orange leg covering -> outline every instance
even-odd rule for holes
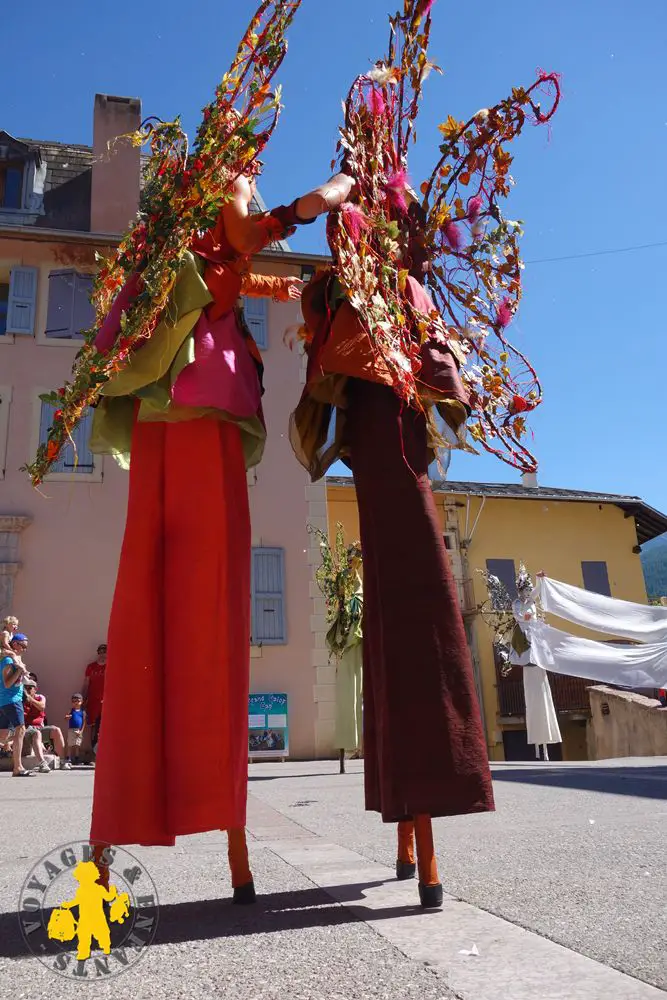
[[[414,839],[415,827],[414,820],[405,820],[398,823],[398,843],[397,860],[406,864],[415,864],[415,859]]]
[[[252,883],[253,879],[249,863],[245,829],[241,828],[228,830],[228,856],[233,888],[236,889]]]
[[[415,815],[414,822],[417,850],[417,860],[420,885],[427,886],[439,885],[439,880],[434,848],[431,817],[427,815]]]
[[[92,846],[92,851],[91,858],[95,863],[98,869],[99,874],[98,883],[108,890],[109,886],[109,868],[104,856],[106,845],[101,845],[97,844]]]

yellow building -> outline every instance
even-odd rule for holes
[[[515,485],[444,482],[434,491],[464,617],[485,724],[490,759],[528,759],[535,752],[526,745],[523,691],[520,669],[502,679],[496,667],[492,633],[477,610],[487,597],[484,579],[477,571],[487,569],[499,576],[511,592],[520,560],[534,574],[543,569],[550,577],[626,600],[644,603],[648,602],[639,554],[641,545],[667,530],[667,518],[637,498],[525,485]],[[585,680],[552,676],[552,688],[563,736],[562,759],[583,759],[587,758],[586,727],[590,712]],[[330,532],[341,522],[348,540],[358,537],[359,527],[355,491],[351,479],[329,477],[327,481],[327,509]],[[567,626],[568,631],[577,632],[576,626]]]

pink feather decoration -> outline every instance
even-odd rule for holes
[[[421,12],[422,16],[425,17],[429,14],[434,4],[435,0],[426,0],[423,8]]]
[[[451,248],[456,251],[461,247],[461,233],[459,228],[454,221],[449,221],[444,226],[444,235]]]
[[[347,202],[342,205],[341,210],[347,231],[352,241],[355,245],[359,244],[363,232],[368,229],[370,224],[368,219],[361,208],[354,204]]]
[[[386,110],[386,103],[383,95],[381,91],[375,87],[373,87],[370,94],[370,107],[372,114],[378,117],[382,116]]]
[[[513,315],[511,306],[511,302],[509,298],[505,298],[498,307],[496,317],[496,322],[500,327],[505,328],[509,326],[512,320]]]
[[[482,199],[479,195],[469,198],[467,209],[467,218],[469,222],[474,224],[478,220],[482,206]]]
[[[408,208],[405,196],[405,192],[408,184],[407,172],[403,169],[399,169],[389,176],[385,185],[385,189],[388,199],[393,206],[405,214]]]

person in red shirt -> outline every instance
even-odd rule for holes
[[[88,721],[91,727],[91,738],[93,751],[96,750],[101,719],[105,674],[107,659],[107,643],[98,645],[97,652],[97,658],[86,667],[83,691],[84,700]]]

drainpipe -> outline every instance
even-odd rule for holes
[[[470,507],[470,498],[468,495],[466,509],[466,537],[460,541],[460,550],[463,576],[464,580],[470,580],[474,591],[474,582],[470,575],[468,555],[470,545],[478,522],[485,505],[486,497],[482,497],[481,505],[473,524],[472,528],[468,534]],[[485,729],[487,729],[487,723],[480,666],[477,643],[475,620],[470,624],[471,654],[475,684],[482,718]],[[487,746],[490,746],[488,732],[487,734]]]

